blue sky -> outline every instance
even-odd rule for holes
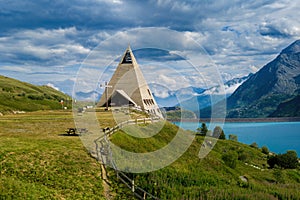
[[[171,36],[160,32],[161,28],[172,31],[181,41],[165,48],[172,50],[183,48],[180,55],[189,54],[197,55],[199,50],[191,48],[185,48],[191,39],[201,45],[215,64],[224,80],[246,75],[251,72],[255,72],[265,64],[274,58],[285,47],[294,41],[300,38],[300,0],[264,0],[260,1],[252,0],[245,1],[239,0],[226,1],[194,0],[187,1],[177,0],[150,0],[146,1],[130,0],[72,0],[68,1],[48,0],[0,0],[0,74],[37,84],[45,84],[50,83],[63,90],[70,90],[71,86],[64,86],[74,81],[81,65],[95,48],[99,48],[99,44],[118,35],[122,38],[122,44],[114,43],[109,44],[115,47],[120,47],[120,53],[124,51],[129,42],[133,48],[149,47],[145,33],[141,34],[139,30],[151,30],[155,35],[157,42],[169,40]],[[195,77],[188,80],[182,80],[184,86],[191,84],[202,86]],[[162,73],[161,80],[173,82],[176,76],[164,77]],[[154,81],[159,81],[158,75]],[[181,64],[181,71],[185,70]]]

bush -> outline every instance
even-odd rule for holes
[[[27,96],[29,99],[34,100],[43,100],[44,98],[44,96],[31,94]]]
[[[254,142],[250,145],[251,146],[249,147],[258,148],[258,144],[255,142]]]
[[[239,141],[238,140],[237,136],[233,134],[229,134],[229,140],[235,141]]]
[[[245,162],[248,158],[248,154],[246,152],[242,151],[243,152],[239,152],[238,155],[238,160]]]
[[[235,168],[237,163],[238,157],[238,156],[237,152],[233,151],[230,151],[222,155],[222,159],[225,163],[228,166],[233,169]]]
[[[277,166],[278,164],[278,156],[276,155],[274,156],[270,156],[267,161],[268,165],[269,163],[270,168],[274,168],[276,164]]]
[[[268,156],[269,153],[269,149],[265,146],[263,146],[262,149],[262,153],[267,154]]]
[[[289,169],[293,169],[297,168],[298,164],[298,157],[296,151],[286,151],[288,152],[284,154],[274,155],[276,156],[271,156],[267,161],[270,167],[270,168],[274,168],[276,165],[282,168]]]

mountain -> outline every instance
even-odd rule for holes
[[[222,89],[221,88],[220,86],[216,86],[203,90],[203,92],[199,93],[196,95],[191,96],[190,94],[189,99],[182,101],[175,106],[177,106],[181,107],[186,110],[195,111],[196,114],[199,114],[199,110],[204,108],[215,104],[223,100],[232,94],[235,90],[237,88],[253,74],[250,73],[249,75],[239,78],[235,78],[225,82]]]
[[[185,108],[183,109],[194,111],[198,109],[198,104],[200,109],[211,105],[211,96],[214,95],[215,103],[223,99],[224,97],[224,91],[221,90],[220,86],[215,86],[205,89],[191,86],[189,87],[183,88],[173,91],[171,91],[166,88],[162,88],[158,85],[154,84],[149,84],[150,87],[158,104],[163,107],[170,107],[177,106]],[[234,78],[224,83],[224,88],[226,97],[232,94],[238,86],[239,86],[253,74],[248,75],[240,78]]]
[[[246,81],[227,99],[227,103],[228,117],[240,118],[251,117],[281,116],[280,110],[286,110],[292,103],[298,102],[297,99],[291,100],[300,94],[300,40],[297,40],[286,48],[272,61],[268,63]],[[299,116],[298,112],[297,116]]]
[[[290,100],[279,104],[277,108],[270,116],[271,117],[299,117],[300,115],[300,95],[297,95],[297,96]]]
[[[17,111],[33,111],[40,110],[61,109],[62,106],[71,107],[72,102],[70,97],[48,86],[37,86],[24,82],[19,81],[11,78],[5,77],[0,75],[0,113],[5,113]],[[63,100],[63,105],[61,104],[61,100]]]
[[[179,90],[172,91],[167,88],[162,87],[159,85],[151,83],[149,86],[152,92],[155,99],[160,107],[170,107],[175,106],[180,102],[184,101],[191,98],[192,97],[197,96],[205,91],[205,89],[191,86],[189,87],[183,88],[177,89]]]

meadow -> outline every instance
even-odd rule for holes
[[[0,199],[104,199],[103,192],[100,165],[95,159],[90,156],[80,141],[79,137],[66,135],[65,131],[67,128],[74,127],[74,122],[72,112],[68,111],[38,111],[28,113],[13,115],[5,115],[0,117]]]
[[[71,111],[60,111],[40,111],[0,116],[0,179],[0,199],[105,199],[105,192],[109,191],[109,195],[115,199],[134,199],[132,192],[117,177],[115,171],[108,167],[107,172],[109,189],[103,187],[101,166],[83,145],[79,136],[68,136],[65,131],[69,128],[74,126],[74,118]],[[189,148],[180,158],[170,165],[162,169],[147,173],[125,173],[134,180],[136,185],[161,199],[300,199],[300,172],[299,167],[295,169],[282,169],[278,168],[270,169],[267,163],[268,155],[264,154],[261,149],[229,140],[220,140],[209,154],[203,160],[197,156],[204,140],[204,136],[196,136]],[[166,146],[176,135],[178,127],[173,124],[166,122],[163,126],[159,123],[144,125],[134,125],[126,127],[111,136],[111,142],[126,150],[134,152],[150,152]],[[116,124],[111,113],[97,109],[96,115],[102,126],[112,127]],[[160,131],[154,136],[146,139],[131,136],[124,133],[129,131],[137,135],[142,134],[141,130],[148,129],[156,129],[158,126]],[[140,118],[142,113],[131,113],[130,118]],[[186,130],[187,137],[195,133]],[[224,159],[226,154],[232,160]]]

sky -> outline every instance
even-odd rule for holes
[[[260,1],[252,0],[222,0],[218,1],[204,0],[147,0],[143,1],[133,0],[72,0],[68,1],[60,0],[0,0],[0,74],[35,84],[48,84],[70,94],[78,74],[89,71],[86,75],[97,74],[92,80],[104,81],[109,75],[107,66],[117,64],[116,60],[122,55],[128,45],[138,54],[137,59],[147,80],[154,83],[165,83],[171,90],[189,86],[203,87],[214,85],[215,78],[224,81],[254,73],[278,55],[283,48],[300,38],[300,0],[264,0]],[[150,57],[160,58],[153,62]],[[188,68],[193,64],[197,69]],[[93,88],[87,87],[85,93]],[[152,48],[156,51],[146,51]],[[214,65],[212,70],[209,65]],[[153,73],[159,74],[153,77]]]

